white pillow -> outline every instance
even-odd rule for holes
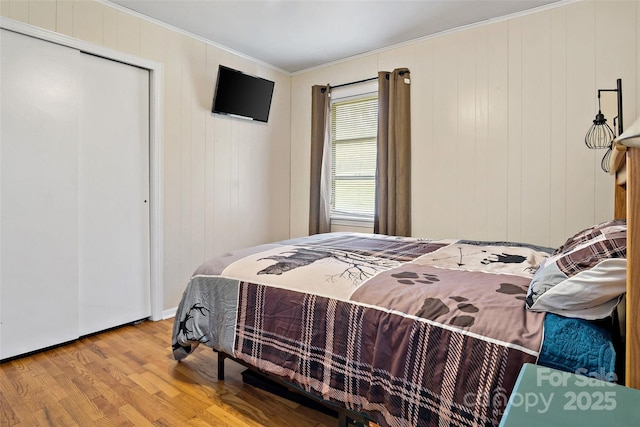
[[[592,320],[604,318],[611,315],[626,290],[626,223],[620,220],[603,223],[582,231],[569,239],[546,260],[536,272],[530,284],[526,299],[526,307],[530,310],[552,312],[563,316]]]

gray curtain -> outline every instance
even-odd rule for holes
[[[388,72],[378,72],[379,87],[378,98],[378,119],[376,189],[376,204],[374,222],[374,232],[388,235],[405,236],[411,236],[411,129],[410,112],[410,74],[408,69],[403,68]]]
[[[312,89],[311,134],[311,157],[309,235],[330,232],[330,212],[331,160],[329,134],[330,102],[330,86],[314,85]]]

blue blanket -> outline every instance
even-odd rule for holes
[[[537,364],[569,372],[584,375],[607,381],[615,381],[615,361],[616,355],[610,332],[598,324],[580,319],[562,317],[551,313],[547,313],[544,322],[544,339],[542,348]]]

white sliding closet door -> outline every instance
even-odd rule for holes
[[[149,72],[145,70],[102,58],[82,54],[83,88],[80,105],[79,180],[79,231],[80,335],[88,334],[150,316],[149,205]]]
[[[0,34],[0,360],[69,341],[84,335],[150,317],[149,142],[149,71],[83,53],[78,50],[1,29]]]
[[[78,220],[77,205],[78,183],[77,69],[80,55],[78,51],[0,29],[0,358],[6,358],[74,339],[78,329]]]

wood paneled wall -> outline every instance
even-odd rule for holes
[[[580,229],[613,216],[613,179],[600,170],[600,160],[605,151],[588,150],[584,144],[584,137],[597,111],[597,88],[615,88],[617,78],[623,78],[624,123],[631,124],[640,113],[640,1],[584,1],[570,3],[501,21],[468,28],[297,74],[292,77],[292,169],[291,236],[305,235],[308,204],[308,148],[310,88],[313,84],[338,84],[375,76],[379,70],[409,67],[412,75],[412,140],[413,232],[414,236],[522,241],[555,247]],[[603,110],[611,122],[615,112],[615,94],[603,93]]]
[[[237,248],[287,238],[289,234],[290,104],[290,75],[274,68],[251,60],[103,3],[89,0],[69,1],[64,0],[18,1],[0,0],[0,15],[39,27],[151,60],[162,64],[163,83],[162,106],[163,121],[164,273],[164,310],[176,307],[186,284],[194,269],[207,258]],[[220,63],[276,82],[269,124],[256,123],[210,114],[218,67]]]

